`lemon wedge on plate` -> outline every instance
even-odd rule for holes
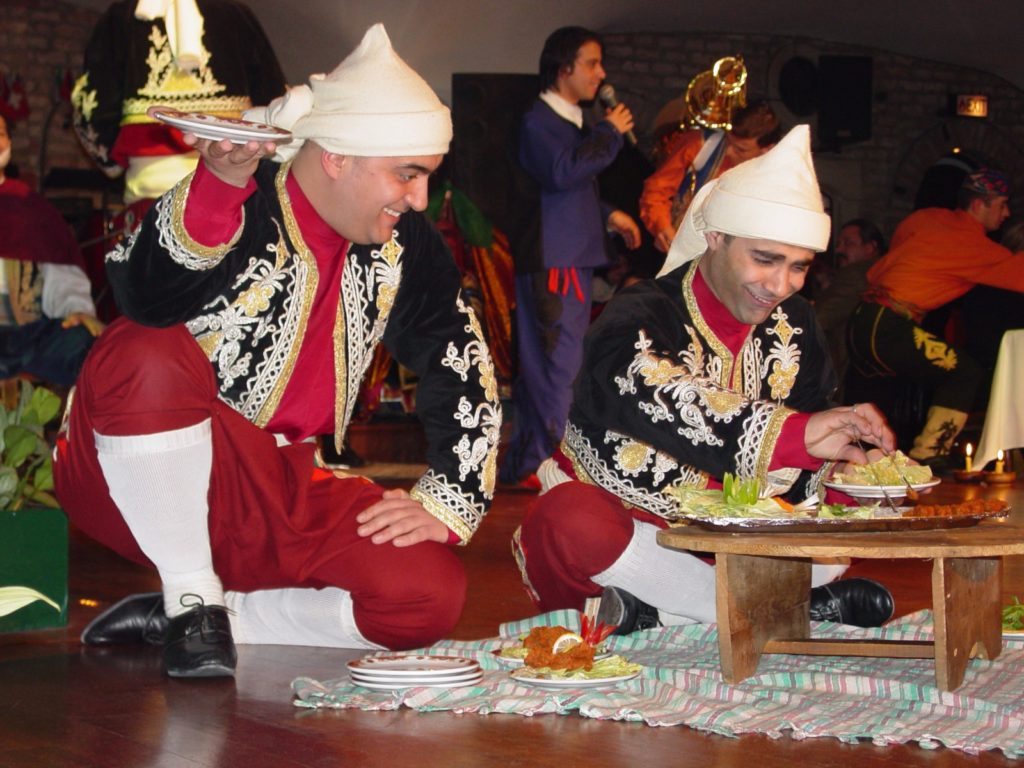
[[[559,636],[553,644],[551,653],[555,654],[567,651],[574,646],[584,642],[582,636],[576,633],[568,632]]]

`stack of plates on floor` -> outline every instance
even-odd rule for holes
[[[350,677],[355,684],[371,690],[392,690],[402,688],[428,686],[426,687],[452,688],[477,684],[482,678],[482,671],[477,661],[461,657],[400,654],[384,656],[369,656],[347,663]]]

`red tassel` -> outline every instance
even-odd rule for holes
[[[577,299],[582,303],[584,299],[583,293],[579,283],[577,271],[575,267],[569,268],[569,275],[572,281]],[[567,294],[568,290],[568,278],[567,280],[566,289],[565,293]]]

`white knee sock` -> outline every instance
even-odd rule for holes
[[[716,621],[715,578],[714,567],[687,553],[662,547],[656,541],[658,528],[651,524],[634,520],[634,533],[632,539],[618,559],[606,570],[592,577],[594,582],[603,586],[621,587],[646,603],[658,609],[662,623],[668,625],[691,623],[708,623]]]
[[[349,592],[338,588],[329,587],[324,589],[299,588],[264,590],[247,593],[230,591],[226,593],[227,606],[232,612],[231,622],[235,643],[293,645],[348,648],[381,649],[385,647],[370,642],[359,632],[354,619],[352,598]]]
[[[184,613],[191,605],[181,603],[186,594],[196,594],[208,605],[224,605],[223,587],[213,568],[208,525],[208,494],[212,460],[212,423],[208,419],[198,424],[177,430],[138,436],[109,436],[95,433],[98,459],[111,496],[144,554],[154,563],[162,581],[165,609],[169,618]]]
[[[634,520],[634,535],[620,557],[606,570],[591,578],[598,585],[620,587],[657,609],[662,623],[669,626],[693,623],[711,623],[716,621],[716,595],[714,567],[687,553],[662,547],[656,541],[658,527]],[[812,569],[812,585],[817,586],[837,578],[849,566],[813,564]]]

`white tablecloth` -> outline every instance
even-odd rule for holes
[[[996,459],[997,451],[1001,449],[1008,453],[1009,449],[1024,447],[1024,405],[1021,385],[1024,380],[1024,329],[1006,331],[1002,339],[992,383],[991,393],[982,433],[974,459],[974,468],[981,471],[989,461]]]

